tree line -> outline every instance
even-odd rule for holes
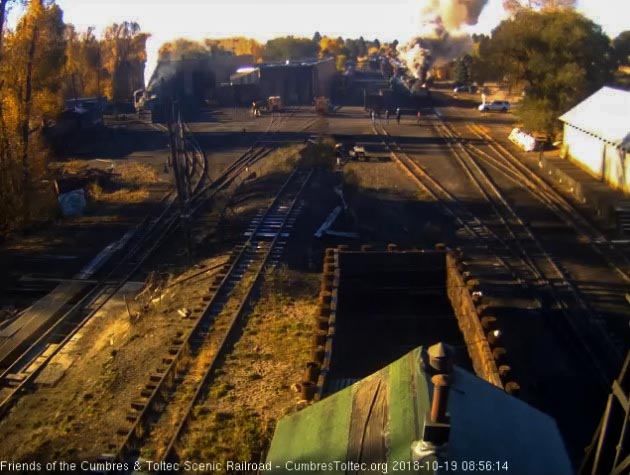
[[[64,23],[62,9],[52,1],[35,0],[29,1],[13,30],[5,27],[7,10],[19,0],[0,0],[0,237],[54,213],[56,206],[47,175],[46,165],[49,158],[43,137],[45,126],[56,118],[63,107],[63,100],[76,97],[102,96],[115,100],[128,100],[134,89],[142,87],[146,57],[145,42],[149,35],[141,32],[137,23],[125,22],[109,26],[98,39],[91,28],[85,32],[77,32],[73,25]]]
[[[357,60],[378,53],[383,53],[396,48],[398,41],[388,44],[383,44],[377,39],[369,41],[361,37],[357,39],[323,36],[317,31],[312,38],[289,36],[274,38],[263,44],[251,38],[235,37],[220,39],[207,39],[200,41],[194,41],[182,38],[163,44],[159,51],[159,60],[175,60],[184,58],[193,59],[221,53],[232,53],[238,55],[252,55],[254,62],[271,61],[282,61],[318,57],[333,57],[337,59],[338,69],[342,69],[347,60]]]

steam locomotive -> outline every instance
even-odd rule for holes
[[[427,85],[423,83],[418,79],[407,76],[394,76],[390,79],[390,83],[393,90],[400,94],[408,96],[418,101],[425,101],[431,99],[431,92]]]

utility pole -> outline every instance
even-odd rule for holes
[[[186,150],[184,132],[184,127],[181,118],[181,108],[178,111],[178,139],[180,163],[182,167],[180,170],[180,176],[183,182],[182,185],[185,195],[184,203],[184,211],[181,217],[183,230],[185,235],[188,263],[190,266],[192,257],[191,217],[189,207],[189,201],[192,195],[191,182],[192,165],[189,160],[189,156]]]
[[[190,265],[192,254],[192,245],[189,209],[190,187],[188,178],[187,163],[185,152],[185,145],[183,139],[183,128],[180,117],[177,122],[177,133],[175,130],[175,109],[178,103],[170,99],[170,110],[167,116],[170,148],[171,152],[171,160],[175,181],[180,211],[180,219],[186,243],[187,258]]]

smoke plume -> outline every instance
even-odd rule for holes
[[[461,29],[466,25],[475,25],[480,14],[488,0],[423,0],[420,11],[421,21],[419,35],[404,46],[400,48],[401,57],[412,74],[423,83],[429,76],[431,67],[445,64],[472,49],[472,41],[469,35]]]

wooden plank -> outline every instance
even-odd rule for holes
[[[324,222],[316,232],[314,236],[321,239],[322,236],[334,222],[336,220],[342,209],[341,206],[336,206],[333,210],[328,216]]]
[[[350,428],[347,450],[347,460],[359,463],[366,463],[367,470],[348,470],[347,473],[359,475],[383,473],[376,470],[370,470],[371,464],[384,464],[387,460],[387,448],[386,439],[389,410],[389,389],[380,372],[363,381],[356,389],[353,400]]]
[[[21,330],[29,326],[38,326],[39,323],[44,323],[59,312],[69,301],[85,288],[88,284],[81,281],[72,281],[70,282],[64,282],[60,284],[48,294],[36,302],[30,307],[25,310],[15,321],[0,332],[0,337],[5,338],[9,338],[13,337]]]

